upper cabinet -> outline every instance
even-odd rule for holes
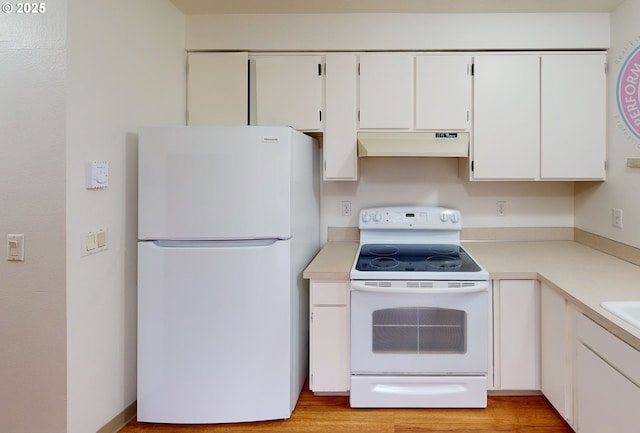
[[[415,60],[415,78],[416,82],[415,97],[415,128],[421,130],[470,131],[470,116],[472,92],[471,87],[471,70],[472,58],[467,55],[418,55]]]
[[[540,76],[539,57],[530,55],[499,55],[477,56],[474,61],[473,151],[473,179],[536,179],[539,174],[540,111]]]
[[[252,92],[252,99],[255,110],[252,114],[251,124],[266,126],[275,125],[286,125],[302,131],[322,131],[323,83],[322,66],[324,62],[324,55],[270,55],[268,56],[257,56],[252,59],[255,85]]]
[[[366,53],[360,55],[359,80],[359,128],[364,130],[373,129],[406,130],[468,131],[471,102],[471,79],[470,70],[472,57],[468,55],[445,54],[419,55],[400,53],[374,54]]]
[[[414,56],[407,54],[360,54],[359,79],[360,98],[359,125],[360,129],[410,129],[413,123],[414,77]]]
[[[322,134],[324,180],[358,180],[358,132],[470,132],[469,158],[461,164],[471,180],[603,180],[605,176],[606,146],[606,54],[601,52],[425,53],[397,52],[393,53],[239,53],[188,53],[188,125],[287,125],[304,132]]]
[[[326,54],[325,81],[325,112],[323,142],[323,180],[357,180],[357,54]]]
[[[606,56],[602,54],[505,54],[476,56],[474,63],[474,80],[473,133],[471,178],[491,180],[600,180],[605,178],[606,144]]]
[[[189,53],[187,59],[188,64],[187,87],[187,125],[248,125],[248,52],[234,52],[232,53]]]
[[[605,179],[606,141],[606,76],[605,72],[606,58],[605,54],[553,55],[541,55],[541,173],[541,178],[550,179]]]

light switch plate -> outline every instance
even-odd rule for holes
[[[106,228],[101,228],[81,234],[81,256],[85,256],[101,252],[108,249],[108,236]]]
[[[24,234],[7,234],[7,260],[12,261],[24,261],[25,254],[24,247],[25,240],[24,239]]]

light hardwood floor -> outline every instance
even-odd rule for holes
[[[140,423],[134,420],[122,429],[119,433],[237,433],[248,432],[285,433],[289,432],[304,433],[418,433],[451,432],[487,433],[500,432],[535,433],[572,433],[571,429],[542,396],[511,397],[497,396],[489,396],[488,409],[350,409],[347,397],[316,397],[305,387],[290,420],[218,425],[175,425]]]

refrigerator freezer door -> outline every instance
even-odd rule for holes
[[[291,336],[290,241],[275,241],[269,245],[240,242],[240,247],[234,247],[228,242],[215,246],[200,247],[194,246],[162,247],[153,242],[138,242],[139,273],[138,290],[138,420],[147,422],[178,423],[224,423],[288,418],[298,395],[291,392]]]
[[[157,127],[141,128],[139,135],[139,239],[147,240],[166,239],[222,239],[291,238],[291,136],[295,131],[286,127],[193,127]]]

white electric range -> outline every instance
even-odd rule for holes
[[[352,407],[486,407],[488,342],[488,300],[489,278],[487,271],[468,254],[460,244],[461,216],[459,210],[428,206],[397,206],[362,209],[359,214],[360,244],[351,272],[351,382],[350,403]]]

